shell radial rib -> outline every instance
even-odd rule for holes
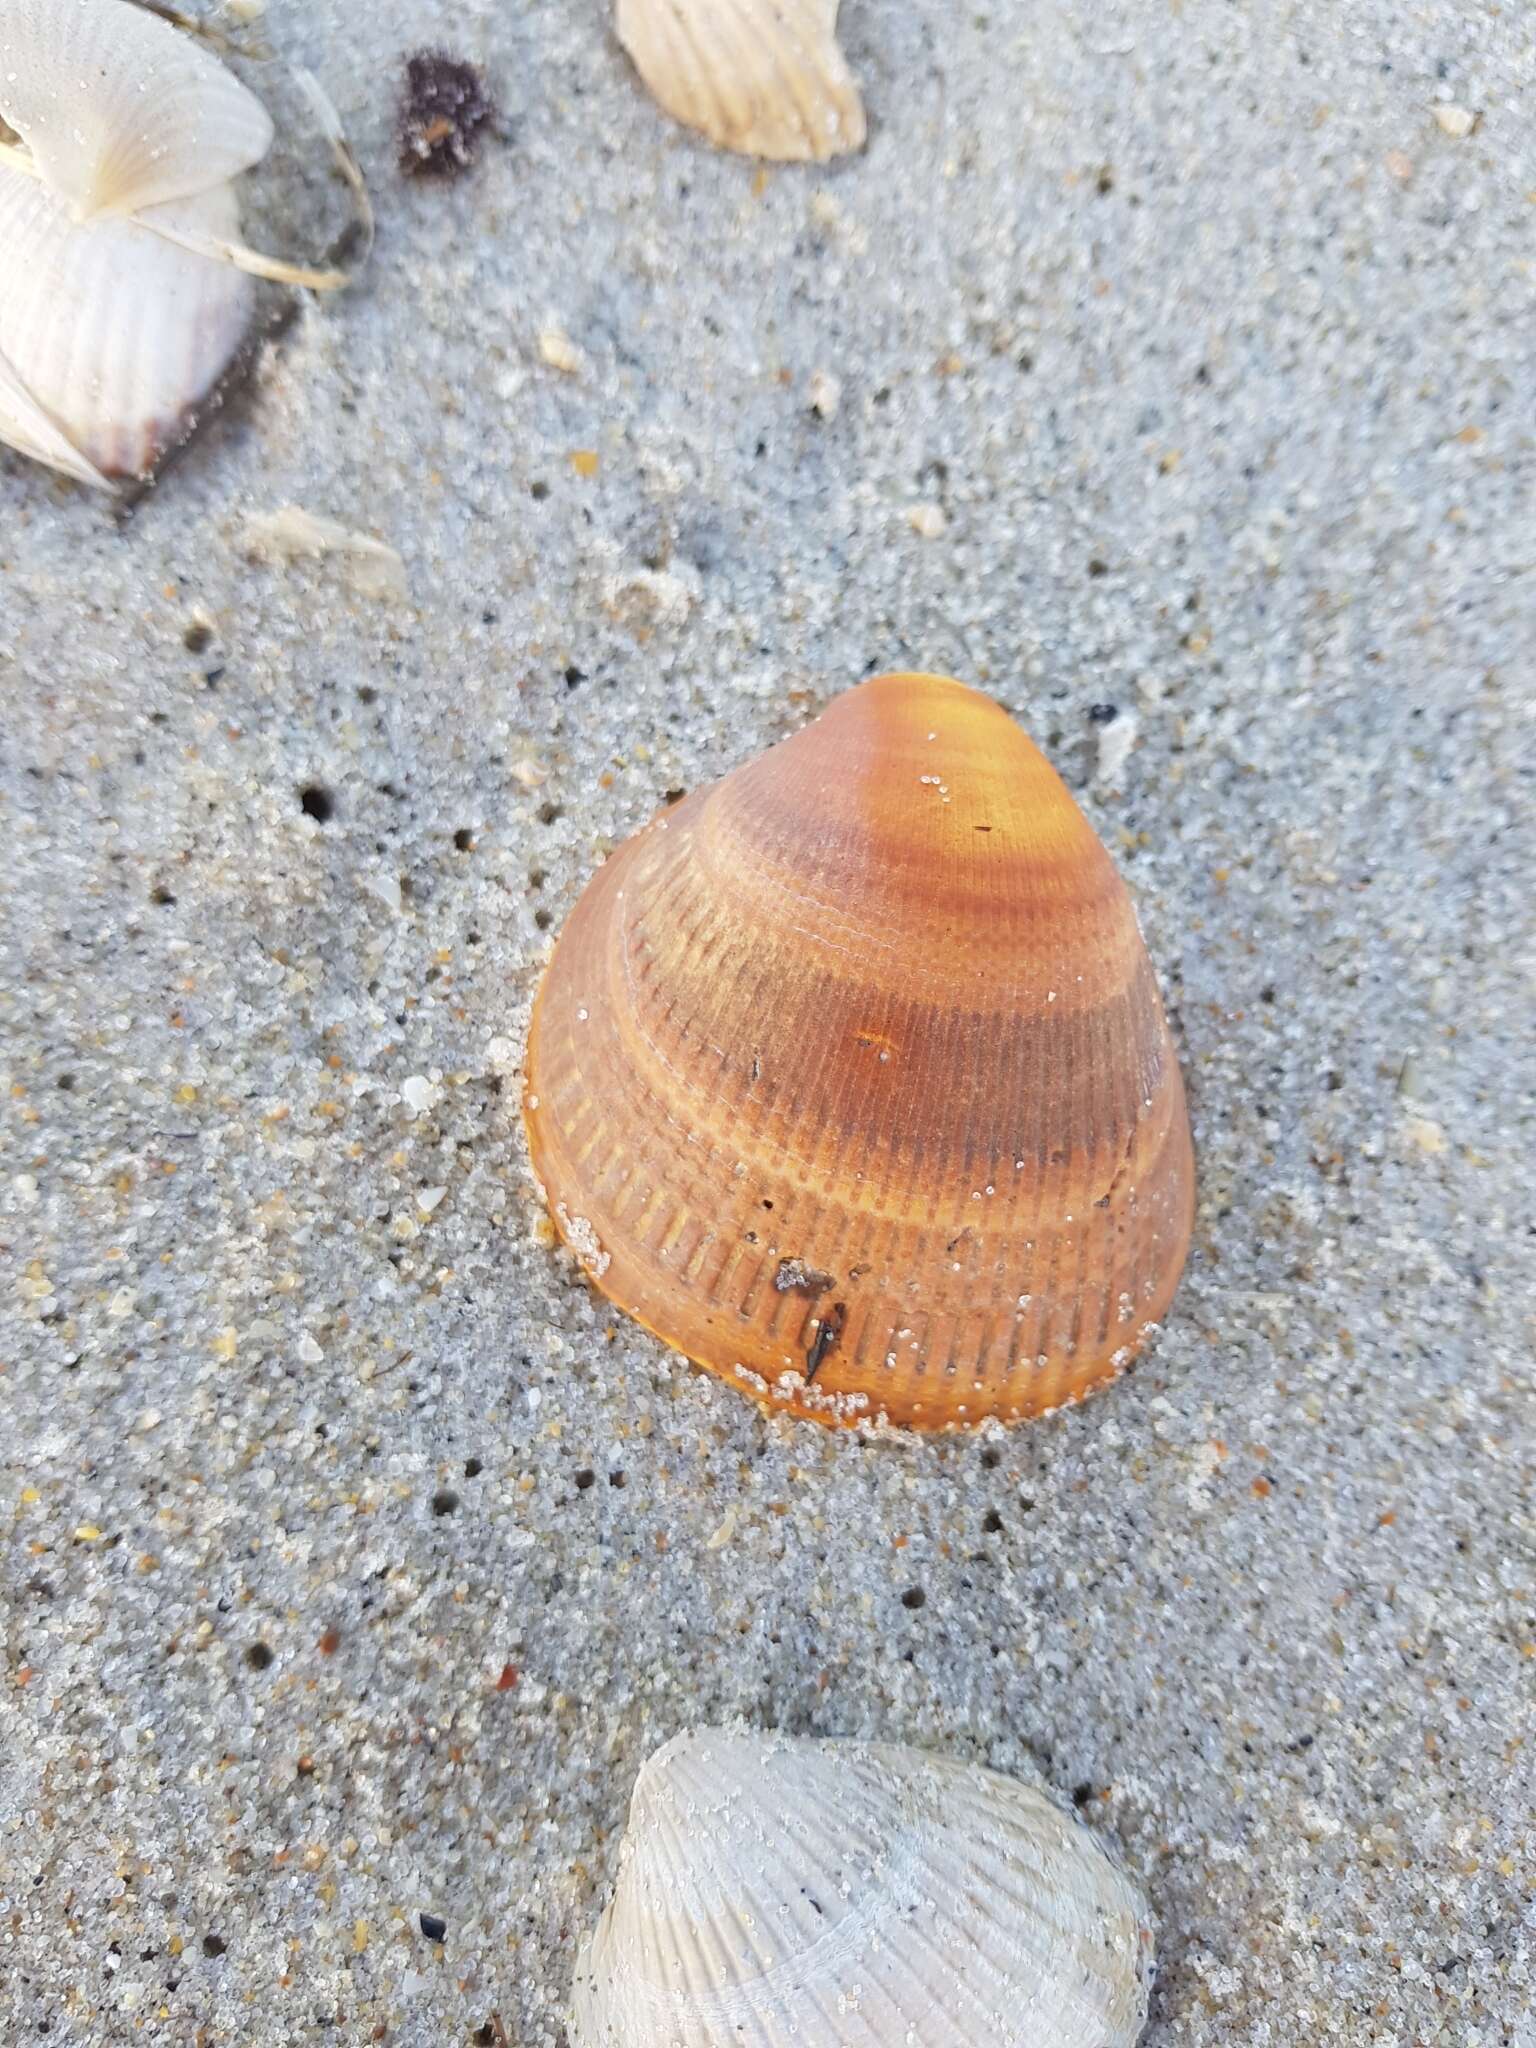
[[[706,1730],[678,1736],[648,1760],[636,1784],[613,1897],[576,1962],[572,2048],[962,2048],[1130,2048],[1145,2021],[1153,1938],[1145,1901],[1085,1830],[1035,1790],[988,1770],[896,1746]]]
[[[533,1013],[525,1113],[534,1167],[560,1229],[600,1289],[663,1340],[770,1406],[837,1424],[884,1419],[923,1430],[1031,1417],[1080,1399],[1130,1361],[1173,1296],[1193,1221],[1193,1158],[1179,1065],[1129,896],[1105,851],[1052,767],[999,705],[954,680],[894,674],[855,687],[795,736],[655,818],[594,876],[560,936]]]

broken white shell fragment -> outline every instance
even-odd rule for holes
[[[635,1787],[614,1896],[577,1961],[573,1997],[572,2048],[931,2048],[1131,2048],[1146,2018],[1152,1935],[1144,1901],[1083,1828],[1037,1792],[988,1770],[896,1746],[812,1741],[734,1731],[699,1731],[676,1737],[645,1764]]]
[[[289,504],[267,514],[253,516],[246,524],[246,541],[254,557],[284,565],[298,560],[338,558],[351,586],[362,596],[402,601],[409,595],[403,560],[394,548],[370,535],[352,530],[337,521]],[[393,908],[400,909],[397,883]]]
[[[821,161],[864,146],[867,125],[859,92],[835,36],[839,0],[617,0],[615,31],[650,91],[668,114],[725,149],[774,161]]]
[[[82,221],[107,213],[128,213],[200,193],[230,180],[262,159],[274,139],[267,110],[226,68],[189,36],[125,0],[6,0],[0,16],[0,117],[22,137],[44,180]]]
[[[148,475],[165,452],[184,438],[197,408],[218,381],[249,327],[255,289],[247,277],[148,231],[138,220],[111,218],[84,224],[72,220],[67,203],[46,185],[0,165],[0,439],[88,483]],[[232,186],[225,184],[150,212],[173,229],[228,237],[238,230],[238,207]]]

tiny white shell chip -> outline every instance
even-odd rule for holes
[[[425,1115],[438,1100],[441,1090],[429,1077],[422,1075],[411,1075],[401,1083],[401,1096],[409,1114],[413,1118]]]
[[[839,0],[617,0],[615,31],[651,93],[669,115],[724,148],[773,161],[817,161],[862,148],[867,126],[859,91],[835,37]]]
[[[580,376],[585,365],[583,354],[561,327],[551,322],[541,329],[538,336],[538,346],[541,359],[548,366],[567,376]]]
[[[248,328],[255,296],[250,278],[166,240],[133,218],[76,223],[65,200],[46,185],[0,162],[0,439],[88,483],[145,475],[186,432],[192,414],[219,378]],[[146,212],[148,218],[172,228],[228,238],[239,229],[234,188],[224,185]]]
[[[840,379],[823,369],[817,369],[811,373],[808,384],[808,396],[810,409],[823,419],[829,421],[835,418],[841,406],[843,387]]]
[[[1477,125],[1477,116],[1470,109],[1451,103],[1440,103],[1433,108],[1434,119],[1442,132],[1453,139],[1461,140],[1471,135]]]
[[[895,1746],[706,1730],[678,1736],[649,1760],[637,1779],[613,1897],[577,1961],[573,1994],[572,2048],[962,2048],[1131,2048],[1146,2019],[1152,1931],[1141,1896],[1083,1828],[1035,1790],[982,1768]]]
[[[196,195],[237,176],[265,156],[274,136],[266,109],[222,64],[188,35],[125,0],[5,0],[0,12],[0,117],[24,139],[44,179],[68,204],[77,221],[105,213],[126,213]]]

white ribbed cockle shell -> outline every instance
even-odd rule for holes
[[[1142,1897],[1084,1828],[1039,1793],[998,1773],[904,1747],[708,1730],[678,1736],[648,1761],[636,1782],[614,1895],[577,1961],[573,1991],[572,2048],[1132,2048],[1145,2022],[1152,1957],[1151,1923]]]
[[[145,477],[185,435],[249,330],[255,299],[249,273],[326,287],[346,282],[342,273],[305,271],[242,246],[235,180],[264,156],[274,137],[266,107],[191,35],[127,0],[0,0],[0,441],[94,486]],[[335,132],[330,139],[346,169],[345,147]]]
[[[135,217],[113,217],[77,224],[64,201],[47,186],[0,165],[0,376],[0,439],[88,483],[143,477],[182,438],[196,408],[218,381],[248,330],[255,288],[248,276],[148,232]],[[228,183],[151,210],[158,220],[227,237],[238,231],[238,203]]]

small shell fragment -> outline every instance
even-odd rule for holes
[[[1452,139],[1461,140],[1471,135],[1477,125],[1477,117],[1474,112],[1457,104],[1442,103],[1434,106],[1433,111],[1434,119],[1443,133]]]
[[[858,89],[835,37],[839,0],[618,0],[615,31],[648,88],[665,112],[726,150],[775,161],[822,161],[864,147],[867,125]]]
[[[830,421],[837,415],[842,401],[843,387],[839,379],[824,369],[817,369],[810,374],[807,390],[810,409],[823,420]]]
[[[342,564],[347,581],[359,595],[386,600],[405,600],[408,590],[403,562],[398,552],[385,543],[293,504],[251,519],[246,526],[246,542],[255,558],[285,565],[297,560],[337,558]]]
[[[1139,719],[1134,711],[1126,711],[1098,728],[1098,757],[1095,772],[1095,781],[1112,785],[1117,783],[1139,739]]]
[[[613,1897],[577,1960],[573,1991],[572,2048],[953,2048],[1131,2048],[1146,2018],[1153,1937],[1145,1901],[1084,1829],[1036,1790],[980,1767],[893,1745],[704,1729],[675,1737],[646,1763],[636,1784]]]
[[[564,375],[575,377],[582,373],[585,363],[584,355],[561,327],[551,322],[541,329],[538,336],[539,355],[544,363]]]

